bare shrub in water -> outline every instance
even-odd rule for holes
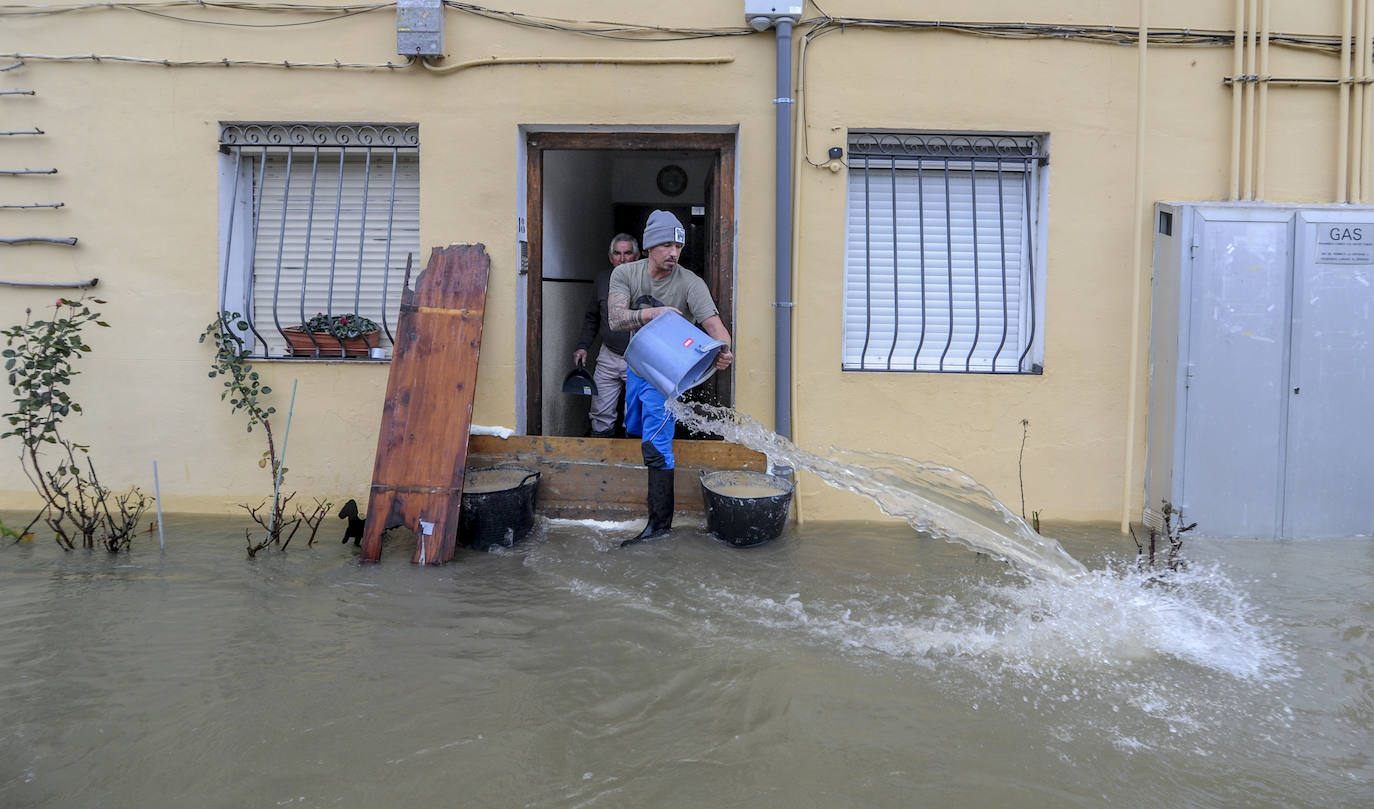
[[[283,530],[276,532],[280,549],[285,550],[299,528],[303,526],[310,528],[306,545],[312,547],[320,525],[332,506],[332,502],[316,498],[314,508],[308,512],[301,505],[296,508],[296,515],[285,526],[280,520],[275,524],[282,526]],[[269,538],[273,532],[273,527],[264,511],[269,503],[265,501],[256,507],[240,504],[259,525],[267,530]],[[285,511],[286,507],[295,496],[295,491],[280,497],[277,512],[278,516]],[[255,548],[250,537],[249,542],[249,555],[253,556],[256,552],[266,546],[266,542]]]
[[[270,545],[284,551],[302,524],[310,528],[308,545],[312,544],[321,521],[333,504],[327,501],[316,500],[315,509],[308,511],[298,505],[288,516],[288,507],[296,492],[281,494],[280,485],[287,470],[279,461],[271,420],[277,409],[264,402],[273,390],[261,382],[260,375],[246,359],[244,339],[240,335],[250,327],[240,313],[223,311],[209,324],[199,338],[199,343],[210,341],[215,351],[208,377],[224,379],[221,399],[229,401],[232,413],[243,411],[247,417],[246,430],[251,433],[255,425],[261,425],[267,446],[258,465],[271,473],[274,495],[255,506],[240,504],[265,532],[255,540],[251,531],[245,531],[248,557],[252,557]]]
[[[1177,571],[1186,567],[1186,563],[1181,554],[1183,543],[1182,535],[1197,528],[1197,523],[1186,524],[1181,510],[1176,508],[1167,500],[1162,500],[1162,525],[1158,528],[1149,528],[1147,540],[1143,542],[1136,536],[1134,526],[1129,526],[1132,537],[1138,549],[1137,567],[1142,570],[1148,570],[1160,567],[1168,571]],[[1161,540],[1167,544],[1167,550],[1160,547]]]
[[[1022,427],[1022,436],[1018,461],[1018,479],[1021,501],[1021,519],[1026,520],[1025,509],[1024,482],[1023,467],[1024,453],[1028,432],[1029,419],[1022,418],[1020,423]],[[1031,514],[1030,523],[1033,530],[1038,534],[1040,533],[1040,514],[1039,510],[1033,510]]]
[[[14,409],[4,414],[10,427],[0,438],[16,437],[21,443],[20,465],[45,504],[18,536],[23,537],[40,520],[52,530],[60,547],[72,551],[79,539],[83,547],[92,548],[98,542],[111,552],[128,549],[140,518],[153,501],[135,486],[120,494],[102,485],[87,446],[71,440],[61,433],[66,416],[83,413],[81,405],[73,399],[67,389],[77,372],[74,360],[92,350],[81,334],[87,324],[108,327],[83,299],[57,299],[51,320],[32,320],[32,310],[26,310],[26,322],[0,331],[6,337],[5,368],[14,396]],[[103,300],[91,299],[91,303],[104,304]]]

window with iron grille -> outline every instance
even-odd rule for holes
[[[288,356],[286,330],[301,326],[320,313],[331,316],[358,314],[379,325],[378,346],[392,344],[408,257],[419,260],[419,141],[417,124],[310,124],[229,122],[220,128],[220,310],[243,313],[251,328],[243,336],[252,356]],[[336,360],[343,352],[311,349],[307,355]]]
[[[1048,157],[1044,137],[1027,135],[887,133],[850,132],[849,143],[842,368],[846,370],[981,373],[1040,373],[1043,363],[1043,250],[1040,238]]]

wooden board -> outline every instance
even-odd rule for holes
[[[416,532],[415,563],[442,564],[454,556],[468,446],[490,260],[482,244],[434,248],[427,267],[403,294],[380,429],[361,555],[363,561],[379,561],[383,532],[401,525]]]
[[[473,468],[511,463],[541,472],[536,509],[546,516],[565,518],[623,520],[647,516],[647,477],[638,439],[603,439],[537,436],[514,436],[507,439],[485,435],[470,436],[467,465]],[[699,514],[703,512],[698,476],[701,471],[736,470],[766,471],[766,456],[736,444],[710,440],[675,440],[675,511]]]

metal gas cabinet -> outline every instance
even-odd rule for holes
[[[1157,203],[1155,213],[1149,409],[1145,489],[1146,523],[1157,519],[1162,499],[1172,502],[1206,536],[1317,537],[1374,535],[1374,293],[1374,208],[1354,206],[1303,206],[1254,203]]]

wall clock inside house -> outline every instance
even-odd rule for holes
[[[685,170],[677,165],[670,164],[665,166],[658,172],[656,180],[658,189],[667,196],[677,196],[684,192],[687,185],[687,176]]]

